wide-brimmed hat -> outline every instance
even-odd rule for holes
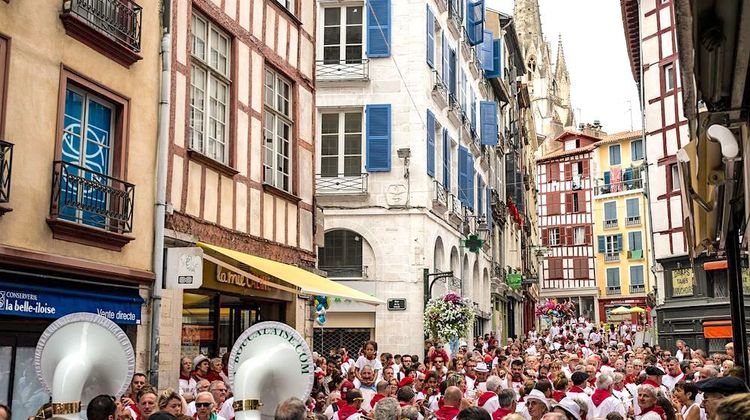
[[[193,370],[196,370],[198,366],[199,365],[204,361],[210,361],[210,360],[207,356],[200,354],[193,359]]]
[[[564,397],[559,403],[555,404],[552,408],[558,408],[558,407],[562,409],[572,416],[577,420],[581,420],[580,415],[580,408],[578,404],[569,397]]]
[[[479,362],[474,369],[475,372],[485,373],[489,372],[489,370],[486,363],[480,362]]]
[[[548,410],[550,409],[550,403],[549,401],[543,392],[537,389],[533,389],[526,397],[526,400],[530,400],[534,399],[544,403]]]

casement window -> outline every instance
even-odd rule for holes
[[[609,146],[609,161],[610,165],[620,165],[621,163],[621,150],[620,145],[613,145]]]
[[[295,0],[276,0],[276,2],[293,14],[295,13]]]
[[[669,166],[669,168],[671,179],[671,190],[674,191],[678,191],[681,189],[678,165],[677,164],[673,164]]]
[[[292,86],[289,81],[274,71],[267,68],[265,74],[264,93],[264,183],[288,192],[292,192],[291,171],[291,165],[293,142],[292,136],[293,130],[292,112],[293,108],[292,97]]]
[[[547,259],[548,263],[548,273],[549,279],[563,279],[564,277],[563,263],[563,259],[559,257],[551,257]]]
[[[443,170],[442,175],[443,185],[446,191],[451,191],[451,142],[446,128],[442,128],[442,168]]]
[[[633,293],[645,292],[644,272],[644,268],[641,264],[637,266],[632,266],[629,268],[630,274],[630,292]]]
[[[638,231],[628,232],[628,245],[630,251],[637,251],[643,249],[642,240],[642,232]]]
[[[573,228],[573,244],[576,245],[584,245],[586,242],[586,228],[582,226],[581,227],[577,227]]]
[[[669,92],[675,89],[675,74],[674,63],[670,63],[663,66],[663,74],[664,80],[665,92]]]
[[[192,55],[190,67],[191,75],[190,128],[190,148],[208,157],[224,164],[228,164],[229,148],[229,117],[231,76],[230,72],[231,54],[231,39],[227,34],[212,22],[194,11],[192,17]]]
[[[622,237],[621,233],[616,235],[609,235],[605,236],[605,254],[612,254],[619,253],[622,249]]]
[[[430,68],[435,68],[435,46],[437,37],[436,36],[436,24],[434,12],[432,10],[429,5],[426,5],[426,62]]]
[[[606,271],[607,284],[608,294],[620,294],[620,283],[619,268],[613,267],[615,268],[607,268]]]
[[[635,140],[631,142],[631,160],[636,161],[643,160],[644,158],[643,142],[640,138],[639,140]]]
[[[631,226],[640,224],[640,214],[639,199],[637,198],[626,199],[626,226]]]
[[[322,113],[321,118],[321,135],[320,168],[322,177],[360,176],[362,172],[362,142],[363,136],[362,123],[363,115],[361,111],[347,111],[332,113]]]
[[[324,24],[323,29],[323,64],[356,64],[362,62],[364,49],[363,42],[363,5],[335,7],[326,7],[323,11]]]
[[[570,197],[572,200],[572,211],[575,213],[581,212],[583,208],[583,203],[579,202],[579,193],[575,193],[570,195]]]
[[[604,228],[610,228],[618,226],[617,211],[616,201],[604,202]]]
[[[329,277],[348,277],[359,278],[364,277],[363,262],[363,241],[360,235],[354,232],[347,230],[334,230],[326,233],[324,239],[324,247],[319,249],[319,268],[328,273]]]
[[[549,231],[549,245],[552,246],[557,246],[561,245],[560,236],[560,229],[558,228],[550,228]]]

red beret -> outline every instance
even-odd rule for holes
[[[342,382],[341,387],[341,392],[342,398],[346,398],[345,397],[349,390],[354,389],[355,387],[353,383],[350,381],[346,380]]]
[[[409,376],[407,376],[402,379],[401,380],[398,385],[399,388],[411,385],[414,381],[413,377]]]
[[[493,360],[493,359],[492,355],[488,354],[484,357],[485,364],[486,363],[490,364]]]

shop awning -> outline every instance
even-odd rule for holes
[[[114,289],[110,291],[97,291],[52,287],[29,284],[17,284],[6,282],[0,282],[0,315],[40,318],[51,318],[56,319],[75,312],[86,312],[95,313],[105,317],[117,324],[141,324],[141,307],[145,301],[140,297],[137,289]]]
[[[213,251],[238,262],[297,287],[300,292],[313,295],[323,295],[333,297],[338,297],[375,305],[384,304],[382,300],[376,298],[298,267],[263,258],[205,243],[197,243],[202,249]]]
[[[732,331],[731,320],[721,320],[717,321],[706,321],[703,323],[704,331],[704,337],[707,338],[716,338],[714,339],[723,338],[732,338]]]

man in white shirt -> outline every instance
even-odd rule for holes
[[[662,376],[662,385],[667,387],[670,392],[674,390],[674,386],[679,382],[685,378],[685,376],[681,369],[680,363],[676,357],[671,357],[667,359],[667,375]]]
[[[477,406],[487,411],[490,415],[500,408],[498,396],[497,392],[501,389],[500,386],[502,381],[500,377],[495,375],[488,377],[486,384],[486,391],[480,395],[477,401]]]
[[[684,341],[682,340],[677,340],[676,343],[677,350],[675,354],[675,357],[681,362],[683,361],[686,355],[684,354],[689,351]]]
[[[594,406],[594,411],[593,416],[596,418],[601,418],[606,417],[607,414],[615,412],[619,413],[624,419],[627,414],[622,401],[612,393],[614,382],[612,375],[608,373],[603,373],[596,379],[596,389],[591,397],[592,402]]]

